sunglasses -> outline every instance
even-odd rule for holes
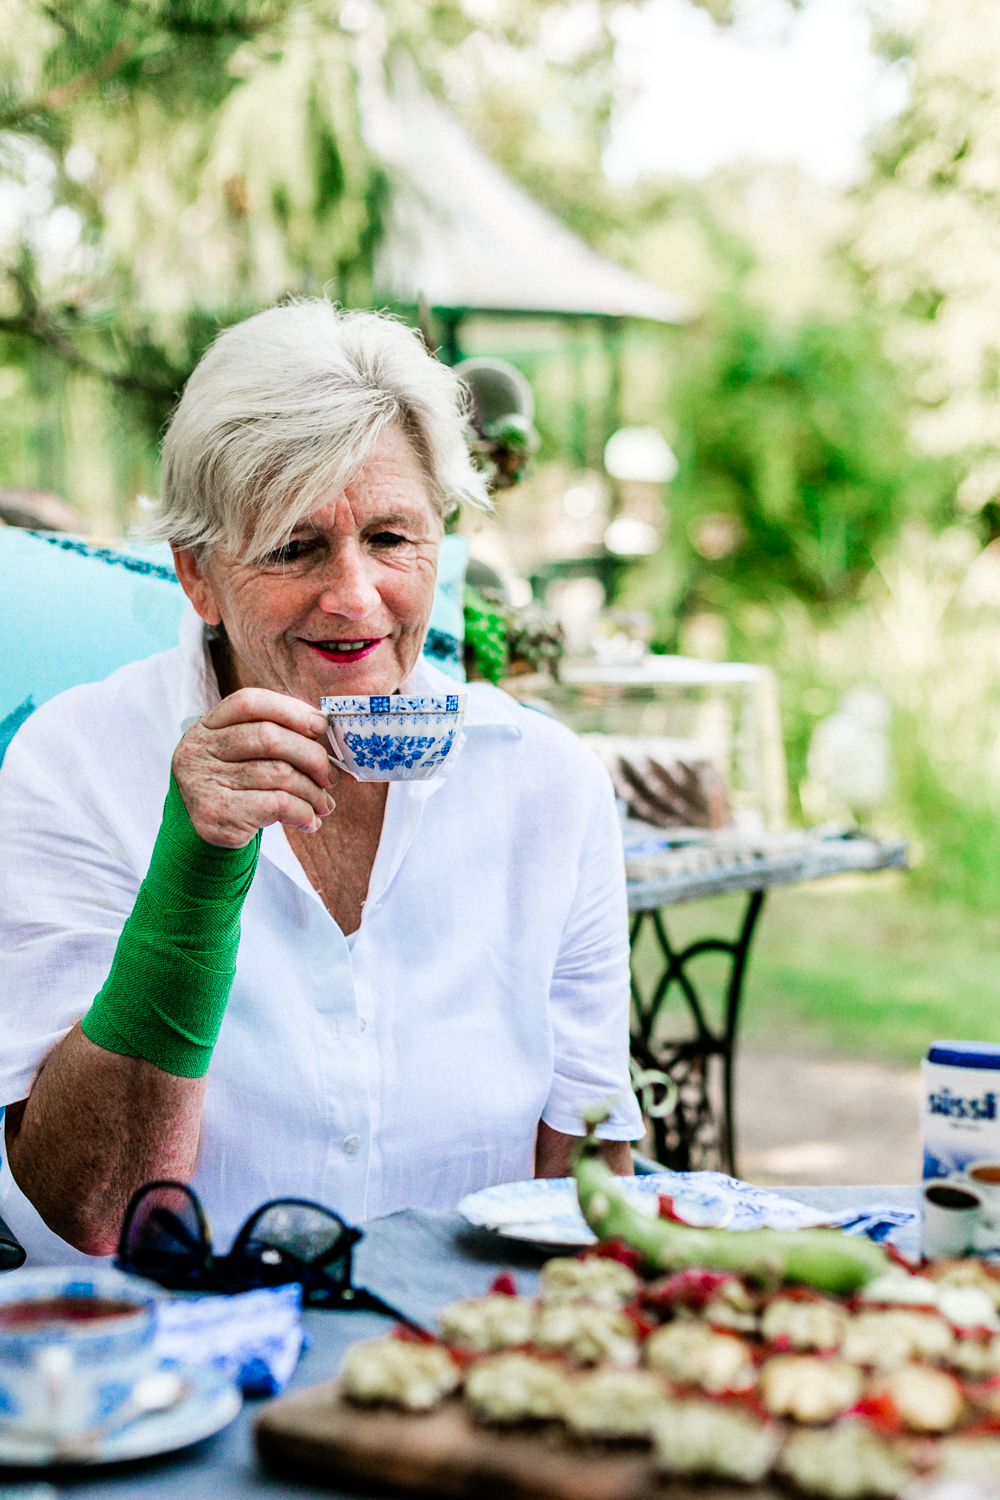
[[[198,1197],[187,1185],[171,1181],[156,1181],[139,1188],[131,1198],[123,1222],[115,1263],[118,1269],[151,1279],[167,1289],[178,1291],[211,1291],[229,1294],[292,1283],[301,1284],[303,1306],[376,1311],[408,1323],[404,1315],[362,1287],[352,1286],[352,1253],[363,1232],[348,1225],[331,1210],[305,1199],[276,1199],[257,1209],[239,1229],[228,1256],[214,1256],[208,1221]]]

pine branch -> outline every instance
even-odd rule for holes
[[[0,130],[14,129],[30,117],[62,109],[112,76],[126,59],[132,50],[132,43],[122,40],[115,45],[95,67],[80,75],[69,83],[55,87],[40,97],[0,110]]]
[[[39,307],[33,305],[15,315],[0,316],[0,332],[27,338],[55,352],[69,367],[100,378],[122,391],[151,399],[159,403],[172,402],[177,394],[177,387],[147,381],[133,374],[111,369],[83,354],[53,318]]]

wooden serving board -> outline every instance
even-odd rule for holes
[[[271,1403],[254,1427],[261,1460],[274,1469],[301,1475],[343,1490],[353,1487],[427,1496],[467,1497],[471,1500],[668,1500],[774,1500],[783,1494],[773,1486],[671,1483],[657,1477],[648,1453],[637,1446],[579,1443],[557,1428],[505,1431],[479,1426],[468,1415],[459,1397],[452,1397],[428,1414],[409,1414],[385,1408],[362,1408],[344,1401],[335,1379]]]

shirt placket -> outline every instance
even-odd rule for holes
[[[367,1190],[372,1123],[369,1051],[361,1045],[363,1024],[347,939],[312,886],[279,825],[272,825],[263,834],[262,854],[298,887],[308,914],[309,977],[316,1019],[313,1065],[318,1069],[326,1112],[327,1146],[322,1166],[321,1196],[335,1207],[343,1206],[343,1191],[347,1186],[354,1215],[362,1218]]]
[[[382,975],[374,934],[379,925],[379,916],[392,884],[417,834],[427,801],[443,785],[444,776],[427,781],[390,783],[382,832],[360,926],[351,955],[360,1035],[365,1054],[369,1096],[370,1134],[366,1188],[366,1218],[381,1201],[383,1174],[380,1101],[382,1096],[383,1071],[381,1050],[379,985]],[[399,913],[399,920],[405,929],[405,914]]]

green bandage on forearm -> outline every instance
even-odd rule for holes
[[[99,1047],[123,1055],[147,1060],[166,1072],[183,1077],[201,1077],[207,1072],[235,975],[242,905],[251,885],[259,853],[261,832],[244,848],[233,850],[210,846],[196,833],[172,775],[161,824],[148,871],[120,937],[109,977],[81,1023],[84,1033]]]

